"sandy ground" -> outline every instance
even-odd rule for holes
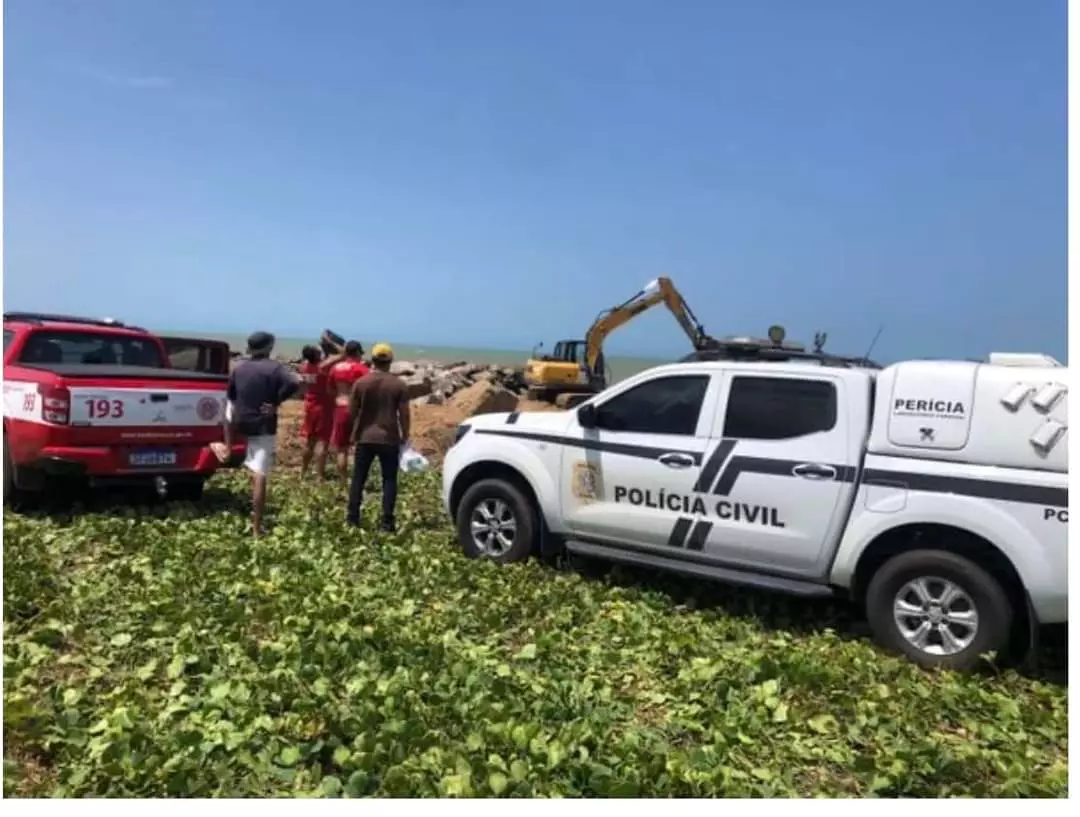
[[[417,449],[437,466],[453,440],[455,428],[468,417],[460,408],[450,402],[443,405],[414,405],[412,411],[412,438]],[[279,427],[278,464],[286,466],[298,466],[301,458],[303,443],[300,433],[303,413],[303,403],[294,399],[281,408]],[[553,411],[555,407],[547,403],[521,399],[518,405],[519,411]]]

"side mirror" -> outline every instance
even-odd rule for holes
[[[597,419],[596,414],[596,407],[592,404],[587,404],[580,407],[577,411],[577,417],[579,424],[582,428],[589,429],[596,428]]]

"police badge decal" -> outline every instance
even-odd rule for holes
[[[573,495],[584,504],[596,501],[599,497],[599,488],[600,478],[598,466],[583,461],[574,464],[572,488]]]

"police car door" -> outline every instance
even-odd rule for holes
[[[711,528],[706,541],[705,553],[728,565],[805,575],[818,575],[823,571],[829,543],[843,523],[866,430],[848,409],[848,381],[826,370],[802,374],[752,369],[731,372],[724,380],[714,433],[722,438],[726,460],[719,466],[708,490]]]
[[[708,441],[720,389],[708,372],[688,370],[680,373],[665,373],[628,384],[625,389],[593,401],[595,428],[585,428],[575,421],[569,433],[576,439],[564,450],[560,492],[564,519],[572,536],[610,544],[666,548],[679,516],[688,511]]]

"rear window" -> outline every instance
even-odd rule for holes
[[[164,366],[159,346],[153,339],[104,333],[68,331],[39,331],[32,334],[23,348],[19,360],[29,364],[76,364],[131,365],[160,368]]]
[[[227,344],[189,339],[167,337],[162,339],[172,368],[177,369],[217,374],[228,374],[229,368],[230,351]]]
[[[13,339],[15,334],[13,330],[4,330],[4,352],[6,352],[10,344]]]

